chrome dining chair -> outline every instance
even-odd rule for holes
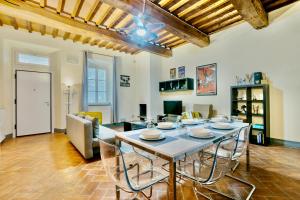
[[[232,199],[236,199],[236,198],[222,192],[207,187],[217,182],[226,176],[232,179],[243,183],[248,185],[252,187],[252,188],[246,199],[249,200],[251,197],[255,189],[254,185],[246,182],[229,174],[231,171],[231,166],[232,160],[238,141],[238,135],[223,139],[216,144],[214,155],[205,151],[200,151],[186,157],[186,161],[182,163],[178,166],[177,173],[190,180],[195,184],[193,188],[195,193],[200,195],[208,199],[212,200],[212,198],[198,190],[197,186],[203,187],[209,190],[213,191],[226,197]],[[221,149],[222,144],[227,146],[226,156],[219,156]]]
[[[120,199],[120,190],[122,190],[133,195],[132,199],[137,199],[139,194],[142,194],[146,199],[150,199],[152,196],[153,188],[152,190],[153,185],[161,182],[165,182],[169,175],[163,173],[163,171],[158,167],[153,166],[153,161],[146,158],[135,152],[124,153],[121,148],[115,145],[107,143],[107,142],[100,140],[101,157],[106,173],[116,186],[116,195],[117,199]],[[143,191],[150,188],[150,191],[148,195]]]

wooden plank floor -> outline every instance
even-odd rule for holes
[[[105,200],[114,199],[114,188],[102,167],[101,161],[97,160],[86,162],[69,142],[64,134],[47,134],[41,135],[31,136],[8,140],[0,146],[0,200],[33,200],[37,199],[44,200]],[[265,147],[260,147],[251,145],[251,171],[246,173],[244,159],[235,173],[236,176],[241,177],[255,184],[257,187],[252,199],[267,200],[296,200],[300,199],[300,150],[273,146]],[[224,191],[228,192],[237,197],[245,197],[250,188],[232,181],[226,179],[214,187]],[[196,198],[191,187],[191,183],[188,182],[178,187],[178,199],[184,199],[188,200]],[[154,195],[152,199],[166,199],[166,186],[162,184],[155,187]],[[216,199],[227,199],[203,189],[201,190]],[[121,193],[122,199],[128,199],[125,193]],[[198,199],[203,199],[200,195]]]

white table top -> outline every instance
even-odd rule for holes
[[[229,130],[223,130],[211,129],[211,131],[217,135],[211,139],[198,139],[192,138],[185,133],[187,132],[182,129],[178,129],[163,131],[163,132],[166,137],[166,139],[159,141],[152,142],[142,140],[137,137],[144,129],[137,130],[125,132],[117,132],[105,127],[100,127],[100,132],[105,135],[109,133],[111,137],[113,133],[119,138],[126,142],[127,141],[138,146],[141,146],[145,148],[171,158],[175,161],[181,158],[184,154],[193,152],[201,150],[208,147],[213,144],[221,140],[224,136],[228,136],[233,134],[240,130],[240,128],[249,125],[246,123],[242,123],[239,122],[231,124],[236,128]],[[207,127],[211,124],[207,123],[193,126],[188,126],[188,129],[203,127]]]

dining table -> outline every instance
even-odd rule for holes
[[[187,155],[203,150],[217,143],[223,139],[232,135],[236,134],[241,128],[249,125],[248,123],[238,122],[231,122],[231,129],[219,129],[213,128],[212,123],[207,122],[195,125],[177,126],[176,128],[169,130],[161,130],[164,136],[165,136],[163,140],[151,141],[141,139],[139,136],[145,129],[136,130],[125,132],[119,132],[107,129],[108,128],[102,128],[102,131],[106,131],[107,134],[114,134],[115,143],[120,146],[123,143],[125,143],[161,158],[168,161],[168,172],[169,170],[168,189],[168,199],[172,200],[176,200],[176,163]],[[209,129],[214,136],[215,137],[203,139],[192,137],[190,135],[191,130],[196,128],[204,128]],[[249,144],[246,153],[246,159],[247,169],[249,169],[250,158],[249,149]],[[118,198],[121,194],[116,194]]]

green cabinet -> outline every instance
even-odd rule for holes
[[[194,79],[190,78],[184,78],[182,79],[178,79],[174,80],[164,81],[159,83],[159,91],[162,92],[170,92],[183,91],[194,90]]]

